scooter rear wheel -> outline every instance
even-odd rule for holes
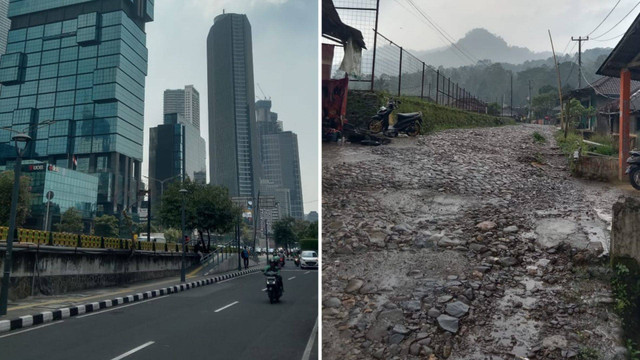
[[[415,120],[414,125],[407,129],[407,135],[413,137],[419,135],[420,131],[420,124],[417,120],[416,122]]]
[[[382,122],[382,120],[380,120],[374,119],[370,121],[368,125],[369,130],[375,133],[377,133],[381,132],[383,127]]]
[[[640,167],[636,167],[630,171],[629,176],[630,182],[633,187],[637,190],[640,190]]]

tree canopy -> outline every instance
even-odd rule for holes
[[[7,227],[9,223],[11,200],[14,182],[14,172],[10,170],[0,173],[0,224]],[[20,183],[16,221],[16,225],[23,225],[30,212],[30,205],[31,195],[30,190],[31,178],[26,176],[21,176]]]
[[[81,213],[77,210],[75,208],[71,207],[62,214],[60,223],[55,225],[56,230],[60,232],[75,233],[80,233],[84,228]]]
[[[119,233],[118,219],[114,216],[110,215],[104,215],[95,218],[94,223],[94,233],[96,236],[111,237],[118,237]]]

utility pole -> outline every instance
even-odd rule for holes
[[[532,88],[531,81],[530,79],[528,83],[529,97],[529,104],[528,119],[531,120],[532,116]]]
[[[583,41],[588,41],[589,39],[589,35],[584,38],[580,36],[577,39],[572,36],[571,39],[573,41],[577,41],[578,43],[579,49],[578,54],[579,59],[578,80],[578,88],[581,88],[581,80],[582,76],[581,69],[581,45]]]
[[[513,72],[511,72],[510,77],[510,116],[513,117]]]

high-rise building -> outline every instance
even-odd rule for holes
[[[164,91],[164,114],[177,113],[184,117],[185,121],[193,125],[196,129],[200,129],[200,97],[199,92],[195,89],[193,85],[188,85],[183,89],[172,90],[168,89]]]
[[[8,18],[9,0],[0,0],[0,55],[4,54],[6,49],[8,33],[10,29],[11,24],[11,20]]]
[[[260,182],[260,157],[255,117],[251,27],[246,15],[229,13],[217,16],[207,38],[207,55],[209,126],[209,145],[210,179],[211,183],[227,187],[231,196],[240,197],[255,198]]]
[[[42,161],[60,168],[71,168],[81,172],[96,174],[99,180],[97,203],[97,214],[118,214],[123,210],[137,211],[139,201],[138,191],[141,187],[141,171],[144,119],[144,93],[147,62],[145,23],[153,20],[154,0],[74,0],[54,1],[32,0],[11,0],[8,15],[11,21],[6,52],[0,59],[0,127],[9,126],[16,130],[26,129],[32,138],[26,157]],[[0,131],[0,165],[14,159],[16,155],[10,143],[10,132]],[[33,125],[55,119],[54,125],[37,128]]]
[[[304,219],[299,158],[298,152],[297,135],[289,131],[282,131],[282,122],[278,121],[277,113],[271,112],[271,100],[260,100],[256,102],[256,111],[257,125],[260,135],[260,151],[262,167],[261,193],[274,195],[283,206],[280,209],[280,216],[291,216],[297,219]]]
[[[202,182],[202,173],[206,173],[206,165],[204,155],[206,148],[205,141],[200,135],[199,130],[185,120],[180,114],[164,114],[164,123],[150,129],[149,156],[149,186],[152,198],[152,204],[156,204],[163,190],[170,182],[179,180],[184,177],[188,177],[193,181]],[[164,186],[159,181],[165,181]]]

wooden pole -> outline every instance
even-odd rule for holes
[[[561,118],[561,128],[564,128],[564,133],[565,139],[567,136],[568,125],[566,126],[565,127],[564,114],[564,110],[562,98],[561,81],[558,63],[557,60],[551,34],[549,29],[548,31],[550,40],[556,69],[557,74],[558,86],[558,90],[561,112],[560,116]]]

